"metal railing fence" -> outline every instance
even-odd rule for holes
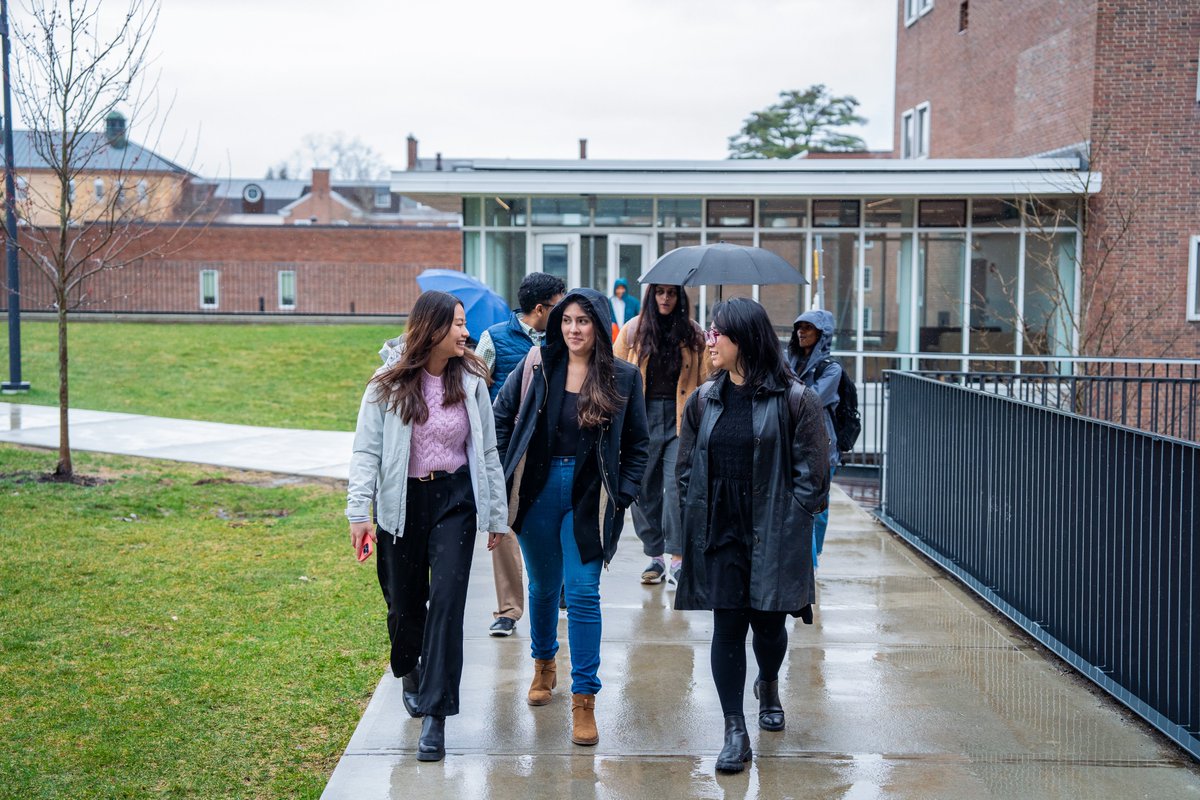
[[[888,380],[887,435],[881,519],[908,542],[949,571],[1047,647],[1165,733],[1198,759],[1200,754],[1200,445],[1186,442],[914,374],[892,373]]]

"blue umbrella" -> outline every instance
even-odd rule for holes
[[[471,336],[477,340],[484,330],[494,324],[509,319],[510,311],[505,300],[485,284],[463,272],[445,269],[427,269],[417,276],[417,282],[422,291],[442,291],[454,295],[462,303],[465,310],[468,330]]]

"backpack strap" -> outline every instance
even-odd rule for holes
[[[542,360],[541,347],[537,345],[532,346],[525,359],[522,374],[521,383],[520,402],[518,408],[523,405],[531,384],[534,367],[542,365]]]

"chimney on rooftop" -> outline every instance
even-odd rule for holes
[[[435,171],[443,171],[442,155],[440,152],[436,154]]]
[[[324,198],[329,196],[331,189],[331,170],[327,168],[313,168],[311,179],[311,192],[314,198]]]
[[[587,160],[587,146],[588,140],[585,138],[581,138],[579,141],[579,160]]]
[[[407,168],[410,172],[417,168],[418,156],[418,140],[410,133],[407,139],[407,159],[408,163]]]
[[[126,119],[120,112],[113,110],[105,117],[105,135],[108,143],[111,147],[119,149],[125,148],[127,144],[126,133]]]

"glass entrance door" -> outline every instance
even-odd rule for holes
[[[569,288],[578,286],[580,279],[580,234],[534,234],[535,260],[533,269],[560,277]]]
[[[640,299],[642,292],[639,277],[649,269],[652,246],[652,236],[636,234],[613,234],[608,237],[608,254],[609,278],[606,294],[611,292],[613,283],[619,278],[625,279],[629,288],[629,292]]]

